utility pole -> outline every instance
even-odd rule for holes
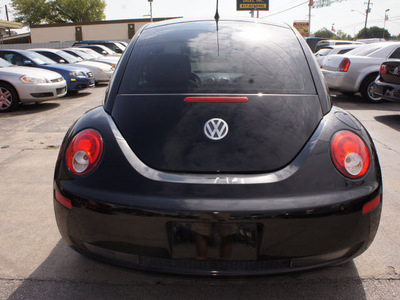
[[[310,37],[311,33],[311,9],[313,4],[313,0],[310,0],[309,3],[309,20],[308,24],[309,22],[308,27],[308,37]]]
[[[8,21],[9,21],[9,17],[7,5],[5,5],[5,9],[7,20]]]
[[[370,0],[368,0],[368,2],[366,11],[365,26],[364,24],[363,38],[365,38],[367,24],[368,14],[370,11]]]
[[[151,22],[153,22],[153,17],[152,8],[152,4],[153,0],[148,0],[148,1],[150,4],[150,12]]]
[[[390,9],[386,9],[385,12],[384,22],[383,31],[383,39],[385,39],[385,29],[386,21],[388,20],[388,16],[387,14]]]
[[[8,21],[9,21],[9,17],[7,4],[6,6],[5,4],[5,9],[7,20]],[[11,35],[11,29],[8,29],[8,33],[10,37]]]

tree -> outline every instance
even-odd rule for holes
[[[56,0],[49,2],[50,8],[49,13],[46,18],[49,23],[72,22],[82,22],[99,21],[105,19],[104,11],[106,6],[105,0]]]
[[[39,24],[43,22],[46,16],[47,6],[46,0],[12,0],[11,4],[16,13],[17,17],[14,18],[15,21],[24,23],[22,24],[24,25]]]
[[[385,30],[385,34],[384,35],[385,39],[390,39],[391,37],[390,33],[385,29],[375,26],[372,27],[360,30],[358,34],[356,35],[356,39],[360,39],[377,38],[383,38],[383,31]]]
[[[353,38],[349,35],[340,30],[338,30],[338,32],[336,34],[330,30],[324,28],[314,33],[315,37],[320,37],[329,39],[342,40],[352,40]]]
[[[321,29],[314,33],[315,37],[327,38],[328,39],[333,39],[334,35],[332,31],[325,29],[327,28],[322,28],[324,29]]]
[[[337,35],[338,39],[343,40],[352,40],[353,38],[348,34],[347,34],[344,32],[340,30],[338,30]]]
[[[48,1],[44,0],[12,0],[12,6],[18,16],[14,19],[26,25],[45,23],[79,22],[84,22],[99,21],[105,19],[104,11],[106,6],[105,0],[52,0]]]

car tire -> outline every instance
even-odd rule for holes
[[[4,82],[0,82],[0,112],[9,112],[14,110],[18,107],[19,103],[19,98],[18,94],[13,86],[9,84]]]
[[[383,102],[383,98],[374,96],[373,91],[373,85],[376,78],[378,74],[370,74],[364,79],[361,85],[360,90],[362,97],[366,100],[371,103],[378,103]]]

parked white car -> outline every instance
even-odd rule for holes
[[[317,52],[321,49],[339,45],[345,45],[356,44],[361,45],[365,43],[363,43],[358,41],[342,40],[321,40],[316,44],[315,51]]]
[[[119,61],[120,57],[114,56],[105,56],[100,54],[93,50],[88,48],[83,48],[74,47],[70,48],[66,48],[62,50],[72,55],[80,58],[84,60],[94,61],[98,62],[102,62],[110,65],[115,68]]]
[[[32,103],[56,99],[56,98],[63,97],[67,92],[67,84],[63,77],[58,73],[52,71],[36,68],[25,67],[19,66],[15,66],[0,58],[0,112],[7,112],[15,110],[20,103]]]
[[[344,55],[328,55],[324,61],[321,68],[327,84],[330,89],[337,90],[346,95],[352,95],[358,92],[367,100],[371,102],[377,102],[381,101],[381,97],[376,97],[373,92],[373,84],[378,75],[381,64],[389,59],[400,58],[400,42],[386,42],[384,43],[376,43],[364,45],[348,52]]]
[[[328,55],[343,54],[344,54],[360,46],[361,45],[355,44],[348,44],[346,45],[330,46],[327,48],[320,49],[315,55],[317,61],[320,66],[322,65],[323,61]]]
[[[73,47],[80,48],[88,48],[93,50],[100,54],[108,57],[111,56],[119,57],[122,55],[118,53],[103,45],[91,44],[90,45],[78,46],[78,45]]]
[[[99,62],[91,61],[85,61],[70,54],[62,50],[58,49],[44,48],[39,49],[28,49],[34,51],[43,55],[53,60],[58,63],[64,64],[68,64],[73,66],[84,67],[90,70],[94,77],[96,83],[101,82],[109,82],[112,76],[115,69],[111,66],[107,64]]]

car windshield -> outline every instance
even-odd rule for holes
[[[101,45],[95,45],[97,46],[93,46],[101,49],[101,51],[103,51],[107,52],[108,55],[112,55],[117,54],[116,52],[105,46]]]
[[[317,53],[314,54],[317,56],[325,56],[329,54],[332,50],[331,48],[322,48],[324,49],[320,49]]]
[[[72,50],[64,50],[68,53],[74,56],[81,58],[85,60],[91,60],[95,58],[93,56],[86,53],[82,51]]]
[[[104,57],[104,56],[93,50],[89,48],[84,48],[86,49],[78,50],[79,51],[80,51],[90,55],[96,58],[99,58]]]
[[[126,48],[126,46],[120,42],[115,42],[120,48],[120,49],[124,51]]]
[[[76,57],[62,50],[58,51],[57,50],[56,54],[63,58],[65,60],[69,63],[74,63],[79,62],[83,60],[82,58]]]
[[[24,55],[39,65],[43,65],[56,64],[56,63],[54,60],[50,59],[45,56],[38,53],[34,51],[27,51],[23,52]]]
[[[0,68],[13,66],[12,64],[5,60],[1,58],[0,59]]]
[[[193,92],[218,93],[315,93],[309,68],[304,56],[302,48],[293,32],[287,28],[262,24],[255,24],[244,22],[226,22],[218,22],[218,31],[215,22],[199,22],[169,25],[162,28],[156,28],[145,30],[141,35],[130,58],[121,87],[120,93],[168,93]]]
[[[372,53],[383,48],[385,46],[382,44],[367,44],[369,45],[364,45],[347,52],[348,55],[363,56],[367,56]]]

